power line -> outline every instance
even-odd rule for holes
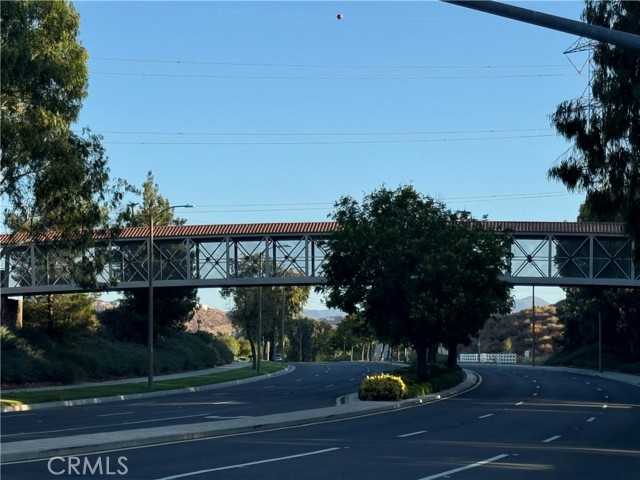
[[[274,132],[191,132],[169,131],[125,131],[93,130],[95,133],[119,135],[149,135],[172,136],[277,136],[385,136],[400,136],[435,135],[480,134],[505,133],[544,132],[553,130],[547,126],[547,128],[523,129],[500,129],[478,130],[464,130],[424,131],[394,132]]]
[[[243,204],[227,204],[199,205],[196,210],[191,211],[189,215],[195,214],[212,213],[258,212],[299,211],[325,210],[334,208],[334,203],[320,202],[310,203],[280,203],[258,204],[251,203]],[[494,201],[501,201],[524,200],[539,198],[545,198],[567,196],[574,196],[578,194],[565,192],[546,192],[515,194],[506,194],[447,198],[443,200],[446,203],[459,203],[466,202],[470,203]]]
[[[90,60],[113,62],[148,63],[182,65],[203,65],[224,66],[294,68],[316,68],[359,69],[503,69],[514,68],[518,69],[525,68],[570,68],[565,64],[516,65],[433,65],[381,64],[377,65],[369,64],[312,64],[290,63],[274,63],[240,62],[207,61],[189,60],[161,59],[121,58],[123,57],[91,57]]]
[[[432,80],[471,80],[494,79],[537,78],[554,77],[581,76],[578,72],[565,73],[527,74],[495,75],[444,76],[378,76],[374,77],[370,76],[341,77],[337,76],[311,76],[265,75],[195,74],[177,74],[155,73],[127,72],[109,72],[93,71],[90,73],[98,75],[121,76],[154,77],[177,78],[199,78],[222,79],[270,80],[300,80],[307,81],[311,80],[334,81],[358,81],[362,80],[383,81]]]
[[[411,143],[453,142],[458,141],[497,140],[528,139],[550,137],[556,136],[552,134],[540,134],[537,135],[499,136],[493,137],[464,137],[458,138],[424,139],[388,140],[357,140],[335,141],[301,141],[295,142],[291,141],[271,142],[226,142],[222,141],[216,142],[174,142],[136,141],[112,141],[106,140],[102,143],[108,144],[129,145],[197,145],[245,146],[292,145],[327,145],[370,144],[388,144]]]

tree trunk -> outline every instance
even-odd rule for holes
[[[447,364],[449,368],[455,368],[457,365],[457,349],[458,345],[457,342],[453,341],[447,344],[448,352],[448,357]]]
[[[417,371],[419,375],[427,373],[427,350],[426,346],[420,346],[416,345],[414,347],[416,351],[417,359]]]
[[[249,340],[252,356],[252,368],[257,371],[257,356],[256,347],[254,343],[250,338]]]
[[[437,363],[437,350],[438,344],[434,342],[430,342],[429,344],[427,361],[434,364]]]
[[[54,316],[53,295],[51,294],[46,294],[47,304],[47,323],[46,330],[50,335],[54,329],[54,323],[53,314]]]

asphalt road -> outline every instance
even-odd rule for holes
[[[292,364],[296,367],[292,373],[255,382],[217,389],[138,400],[80,406],[55,408],[2,414],[1,431],[1,442],[20,441],[41,438],[50,438],[91,433],[221,420],[246,416],[256,416],[332,406],[336,404],[336,398],[347,393],[356,392],[364,376],[389,369],[389,363],[346,363],[308,363]]]
[[[317,423],[313,425],[102,453],[83,457],[3,465],[2,479],[79,478],[178,479],[308,479],[427,480],[441,478],[460,480],[509,479],[575,479],[588,480],[640,478],[640,390],[637,386],[576,374],[522,367],[474,367],[484,380],[478,387],[462,395],[437,402],[351,419]],[[326,375],[326,380],[333,379],[333,367]]]

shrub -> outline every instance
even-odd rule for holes
[[[376,400],[380,401],[389,400],[398,400],[403,397],[406,391],[406,386],[400,377],[387,374],[378,374],[380,375],[367,376],[360,386],[359,393],[360,400]]]

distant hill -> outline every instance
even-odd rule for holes
[[[218,309],[206,307],[208,306],[202,304],[201,308],[196,311],[193,319],[186,324],[186,330],[192,332],[200,330],[215,334],[230,335],[234,333],[234,328],[226,314],[226,313]],[[198,325],[198,320],[201,323]]]
[[[481,353],[505,353],[505,341],[510,338],[511,346],[511,352],[522,356],[526,350],[532,350],[532,331],[531,324],[532,314],[531,307],[511,314],[488,319],[480,333]],[[563,336],[563,325],[559,323],[556,314],[556,307],[552,305],[536,307],[535,314],[536,338],[536,354],[551,354],[557,351]],[[477,342],[467,347],[462,347],[460,351],[464,353],[478,353]]]
[[[100,312],[117,308],[120,304],[120,300],[107,301],[99,299],[97,299],[95,303],[95,308],[96,312]]]
[[[530,296],[525,298],[519,299],[515,299],[514,304],[514,312],[516,312],[525,309],[531,309],[532,305],[532,301],[533,297]],[[535,299],[535,308],[540,307],[547,306],[550,304],[545,300],[536,296]]]
[[[346,315],[342,311],[334,309],[326,309],[324,310],[303,310],[303,314],[316,319],[337,318],[338,317],[342,318]]]

